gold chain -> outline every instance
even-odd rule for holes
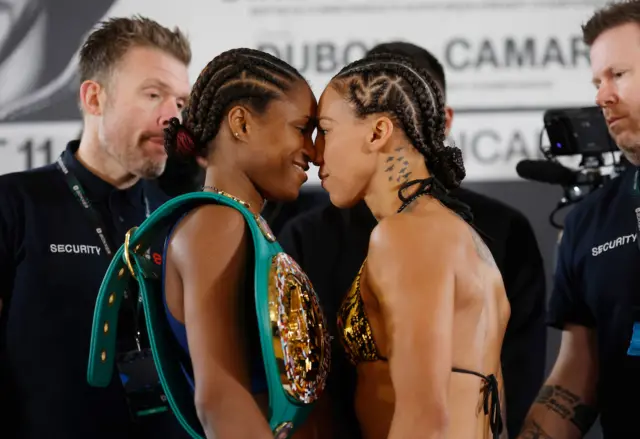
[[[239,198],[221,190],[213,186],[203,186],[202,189],[210,189],[219,194],[227,197],[243,205],[245,208],[250,209],[250,204],[247,202]]]

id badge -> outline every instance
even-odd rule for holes
[[[169,409],[167,399],[161,386],[150,348],[141,350],[134,350],[117,356],[116,361],[120,378],[122,382],[127,398],[130,411],[134,419],[139,417],[151,415],[164,412]]]
[[[633,311],[633,315],[634,323],[632,329],[632,333],[631,338],[627,352],[627,355],[633,357],[640,357],[640,307],[634,307]]]

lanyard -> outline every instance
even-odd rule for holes
[[[65,180],[71,191],[84,209],[92,224],[96,233],[99,237],[106,255],[110,258],[113,256],[113,249],[115,248],[107,237],[106,233],[106,229],[100,215],[97,211],[91,204],[90,200],[88,199],[82,186],[74,174],[67,167],[60,156],[57,160],[58,167],[64,176]],[[144,198],[145,208],[145,216],[147,219],[150,215],[150,207],[148,199],[145,194]]]
[[[108,238],[102,217],[99,213],[92,205],[81,184],[73,173],[64,163],[60,155],[57,160],[57,166],[63,175],[70,190],[84,210],[101,242],[106,257],[110,260],[113,256],[113,250],[115,248]],[[137,304],[135,308],[132,303],[132,310],[134,318],[135,339],[138,350],[141,350],[140,339],[141,334],[139,328],[139,323],[138,319],[141,305],[141,297],[138,297]],[[144,194],[145,212],[146,219],[150,216],[150,207],[148,199]],[[150,249],[145,257],[149,258],[150,254]],[[128,296],[125,291],[125,299]]]
[[[636,206],[634,210],[636,217],[636,225],[638,234],[637,237],[636,242],[640,250],[640,180],[639,182],[640,176],[640,168],[634,172],[633,186],[632,190],[635,201]]]
[[[633,320],[634,320],[631,339],[627,352],[627,355],[635,357],[640,357],[640,307],[637,306],[637,303],[633,303]],[[636,217],[637,237],[636,241],[640,250],[640,172],[640,168],[635,170],[632,191],[636,207],[634,209]]]

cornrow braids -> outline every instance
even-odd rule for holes
[[[466,175],[460,148],[445,146],[445,121],[444,99],[441,89],[428,71],[415,65],[410,58],[395,54],[379,53],[370,55],[346,66],[332,79],[332,83],[354,108],[356,115],[361,118],[377,113],[388,113],[403,129],[413,145],[425,158],[429,171],[448,189],[457,188]]]
[[[218,133],[227,111],[232,105],[246,105],[258,114],[262,114],[272,100],[280,98],[298,81],[305,81],[302,75],[293,67],[273,55],[253,49],[240,48],[227,51],[215,57],[201,72],[192,89],[189,104],[184,113],[184,121],[181,125],[177,119],[173,120],[165,130],[165,147],[169,156],[185,157],[191,155],[206,157],[209,143]]]

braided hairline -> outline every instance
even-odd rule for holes
[[[396,61],[383,61],[379,62],[371,62],[356,66],[353,67],[348,70],[339,73],[335,78],[341,78],[355,72],[356,69],[364,69],[367,67],[378,66],[383,64],[387,64],[396,65],[406,69],[412,73],[418,79],[422,82],[426,89],[429,94],[431,100],[433,111],[437,113],[436,103],[436,99],[434,94],[430,86],[425,79],[420,76],[418,72],[411,67]]]
[[[200,84],[195,86],[193,90],[198,90],[201,96],[196,105],[192,106],[189,113],[190,118],[189,122],[191,122],[195,125],[199,125],[205,122],[201,119],[198,123],[192,119],[198,119],[198,112],[203,104],[209,104],[208,99],[202,99],[202,95],[207,91],[213,82],[222,81],[221,87],[216,88],[210,100],[214,100],[216,95],[229,84],[225,82],[231,77],[238,74],[241,75],[247,71],[253,73],[258,80],[251,78],[238,78],[235,82],[253,79],[253,82],[263,84],[259,79],[267,80],[275,84],[276,87],[285,89],[285,84],[277,80],[269,74],[269,71],[258,65],[255,66],[250,64],[242,62],[238,64],[230,64],[222,67],[209,77],[204,85]],[[293,75],[288,74],[285,69],[277,69],[282,71],[276,73],[284,75],[286,80],[290,80],[294,79]],[[224,72],[231,70],[225,79]],[[268,63],[277,68],[275,64],[265,60]],[[202,83],[206,77],[202,76]],[[264,77],[259,77],[261,73]],[[259,74],[256,70],[260,70]]]
[[[223,63],[231,61],[237,58],[251,58],[270,65],[274,67],[277,73],[285,77],[285,79],[291,80],[297,77],[302,79],[300,73],[289,65],[283,62],[277,63],[263,56],[258,56],[252,53],[245,52],[252,49],[239,49],[234,51],[230,51],[215,58],[207,64],[201,73],[198,81],[194,86],[194,94],[202,94],[208,87],[211,81],[218,78],[220,73],[226,69],[234,67],[234,64],[229,64],[220,68],[208,78],[205,74],[206,71],[211,69],[217,62]],[[197,105],[190,107],[189,116],[193,117],[197,111]],[[251,67],[251,65],[245,65],[245,67]],[[260,54],[269,56],[265,53]]]
[[[232,77],[225,80],[224,84],[215,90],[210,98],[212,102],[203,110],[207,112],[202,115],[200,123],[202,130],[200,139],[200,143],[205,144],[216,135],[220,127],[220,121],[223,117],[224,109],[227,108],[234,102],[254,99],[259,97],[257,90],[262,89],[265,99],[281,96],[282,92],[277,83],[273,86],[258,80],[250,75],[246,75],[247,71],[254,74],[259,77],[253,69],[259,69],[259,67],[253,66],[247,68],[241,66],[241,75],[245,76],[238,79]],[[245,91],[239,95],[230,98],[224,94],[228,91],[226,90],[240,89]]]
[[[396,89],[408,105],[407,106],[411,113],[412,124],[408,124],[406,117],[409,116],[398,108],[391,108],[387,109],[379,108],[371,108],[372,104],[362,107],[363,112],[385,112],[389,111],[393,113],[401,124],[414,145],[425,154],[430,155],[426,144],[436,141],[429,136],[429,139],[425,139],[425,135],[420,127],[424,127],[428,122],[419,113],[419,109],[416,109],[413,101],[399,83],[394,81],[392,77],[385,75],[389,85],[384,96],[386,99],[392,88]],[[378,67],[384,72],[385,65],[396,65],[404,68],[408,71],[424,85],[429,95],[433,116],[437,116],[437,102],[429,84],[414,70],[398,62],[384,61],[379,62],[370,62],[360,63],[336,75],[335,79],[345,79],[356,74],[362,75],[367,67]],[[357,98],[352,86],[349,88],[354,99]],[[437,161],[436,157],[432,157],[431,161]],[[420,104],[416,97],[416,103],[419,107]],[[397,73],[392,72],[394,76],[398,77]],[[411,87],[411,82],[405,80]],[[370,88],[373,84],[366,84]]]
[[[366,105],[362,105],[360,109],[362,113],[368,114],[382,112],[391,112],[396,120],[402,127],[412,142],[418,149],[422,149],[425,142],[424,137],[417,128],[422,125],[420,116],[414,107],[414,104],[409,96],[396,79],[385,74],[375,79],[373,84],[362,84],[364,78],[360,78],[358,86],[355,82],[351,84],[350,89],[353,100],[358,99],[354,89],[363,85],[370,88],[376,85],[376,80],[384,80],[386,87],[382,93],[384,85],[381,85],[373,92],[368,97],[370,102]],[[385,108],[378,102],[385,102],[389,97],[392,90],[395,89],[405,101],[406,107],[402,108],[398,105],[394,108]],[[413,124],[407,123],[406,115],[405,111],[410,111]],[[358,73],[362,73],[357,71],[365,66],[361,66],[351,70],[351,74]]]
[[[190,127],[195,138],[202,147],[217,134],[221,117],[217,112],[222,110],[216,103],[216,99],[226,88],[245,85],[251,88],[262,88],[266,92],[279,94],[288,89],[287,84],[297,79],[303,79],[300,73],[289,65],[278,59],[272,60],[268,58],[269,54],[263,53],[259,56],[253,53],[239,50],[227,53],[211,61],[203,70],[193,90],[193,104],[189,109],[186,125]],[[225,103],[224,108],[235,100],[250,99],[254,96],[250,93],[246,96],[238,96]],[[219,63],[223,64],[230,63],[214,71],[208,76],[206,70],[210,69]],[[213,83],[220,83],[219,87],[210,88]],[[251,63],[251,59],[258,61]],[[240,78],[234,78],[237,74]]]
[[[391,113],[396,119],[413,145],[425,157],[429,171],[443,183],[446,188],[455,188],[465,176],[465,172],[460,149],[445,145],[446,119],[444,98],[440,87],[426,69],[412,68],[411,58],[392,54],[381,54],[371,56],[348,65],[334,77],[338,91],[352,104],[358,117],[378,113]],[[388,93],[384,93],[379,85],[380,78],[385,78],[390,89]],[[349,95],[345,95],[345,91],[349,91]],[[378,102],[370,102],[375,98]]]
[[[437,116],[437,103],[436,96],[429,83],[415,70],[411,67],[398,61],[388,60],[383,59],[379,61],[368,61],[365,59],[361,62],[357,62],[351,67],[339,72],[336,78],[342,78],[354,73],[358,73],[359,70],[363,70],[369,67],[378,66],[384,70],[384,65],[396,65],[408,71],[425,86],[426,91],[429,95],[433,116]],[[435,141],[437,139],[424,139],[424,133],[420,132],[419,141],[417,146],[421,146],[427,153],[426,146],[427,142],[431,143],[431,140]],[[417,110],[412,107],[413,114],[415,123],[421,125],[428,122],[423,120],[420,124],[422,118],[418,118]],[[407,101],[411,103],[411,99],[402,88],[398,86]]]
[[[289,65],[283,62],[279,65],[272,61],[266,58],[262,58],[252,54],[244,54],[240,56],[245,56],[249,58],[254,58],[272,65],[277,69],[279,69],[289,74],[290,77],[286,79],[294,80],[295,78],[304,79],[302,75],[298,71],[294,69]]]

